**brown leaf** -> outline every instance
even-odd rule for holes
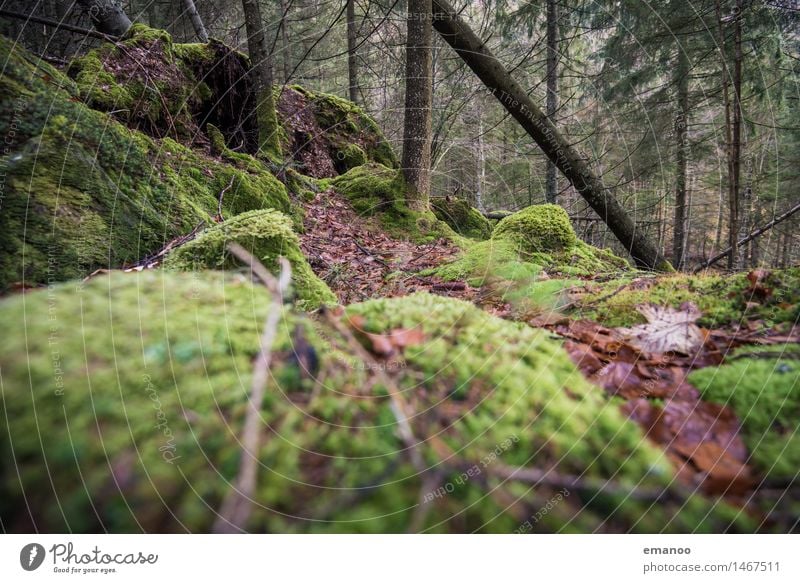
[[[702,347],[706,340],[706,334],[695,323],[701,314],[697,307],[690,302],[683,304],[678,311],[668,306],[659,306],[651,304],[637,306],[637,310],[648,320],[647,324],[635,326],[629,329],[617,328],[618,333],[635,347],[649,353],[678,353],[686,355],[693,355]]]

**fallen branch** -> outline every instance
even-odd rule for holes
[[[224,220],[222,214],[223,199],[225,194],[233,185],[236,175],[232,174],[231,178],[227,186],[223,188],[218,197],[218,205],[217,222],[223,222]]]
[[[28,14],[24,14],[8,10],[0,9],[0,16],[33,22],[54,27],[56,29],[101,39],[112,43],[120,39],[118,36],[105,34],[95,30],[86,29],[58,21]]]
[[[764,233],[800,211],[800,202],[793,207],[768,223],[752,232],[744,238],[738,241],[736,247],[740,247]],[[705,269],[718,262],[732,253],[732,246],[728,248],[695,268],[691,273],[697,273]]]
[[[260,349],[255,361],[251,385],[251,393],[241,437],[242,455],[238,474],[232,489],[225,498],[213,527],[213,533],[227,533],[244,532],[251,513],[256,483],[261,431],[259,421],[271,363],[272,349],[282,311],[283,298],[291,279],[291,266],[286,259],[280,258],[281,271],[278,280],[253,256],[238,244],[232,243],[227,246],[230,252],[244,263],[248,264],[253,274],[265,284],[271,294],[271,307],[266,319],[260,341]]]

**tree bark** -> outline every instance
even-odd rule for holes
[[[208,35],[202,20],[196,8],[193,0],[183,0],[184,7],[189,17],[198,39],[203,43],[207,43],[209,39]]]
[[[273,80],[271,59],[264,29],[260,6],[258,0],[242,0],[245,23],[251,67],[250,74],[256,98],[256,111],[259,134],[258,154],[274,160],[280,159],[280,146],[277,130],[278,126],[274,100],[272,90]]]
[[[555,125],[555,115],[558,105],[558,73],[557,69],[558,57],[558,23],[559,17],[558,0],[547,0],[547,84],[546,113],[550,121]],[[546,202],[555,204],[557,200],[558,187],[557,180],[557,168],[552,162],[548,160],[546,172],[546,190],[545,194]]]
[[[281,0],[280,4],[281,10],[281,21],[282,49],[283,57],[284,79],[284,84],[288,84],[290,80],[292,69],[291,56],[288,29],[288,18],[289,6],[286,0]]]
[[[434,16],[433,25],[445,40],[478,76],[487,88],[520,124],[607,225],[612,232],[628,251],[637,265],[647,269],[672,271],[672,267],[657,248],[636,225],[620,204],[605,187],[599,177],[594,174],[580,154],[575,150],[531,99],[446,0],[433,0]]]
[[[737,242],[739,235],[739,193],[741,149],[741,119],[742,115],[741,106],[742,64],[742,0],[737,0],[734,29],[734,61],[733,86],[731,164],[730,194],[729,247],[733,250],[728,257],[728,267],[734,270],[739,264],[739,255]]]
[[[676,269],[682,269],[685,263],[686,247],[686,214],[687,192],[688,136],[689,92],[688,81],[690,64],[684,51],[679,44],[676,71],[677,98],[678,112],[675,123],[676,141],[676,161],[675,202],[673,232],[673,264]]]
[[[101,33],[113,36],[121,36],[125,34],[132,24],[128,17],[115,0],[77,0],[77,4],[86,11],[95,27]]]
[[[431,21],[432,5],[431,0],[409,0],[407,25],[408,29],[406,52],[406,83],[404,134],[402,166],[407,185],[407,205],[414,210],[427,210],[430,191],[430,163],[432,124],[432,34]]]
[[[354,0],[347,0],[347,33],[348,55],[349,94],[351,102],[358,103],[359,99],[358,74],[358,67],[356,47],[357,43],[355,15],[355,5]]]

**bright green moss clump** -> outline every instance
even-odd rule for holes
[[[739,354],[729,357],[729,363],[719,367],[705,368],[691,373],[688,380],[702,392],[704,399],[728,405],[732,408],[742,422],[742,436],[751,453],[751,462],[760,474],[776,479],[791,479],[796,478],[800,462],[800,430],[798,424],[800,417],[800,355],[796,347],[768,346],[751,355],[746,354],[754,349],[750,348],[740,349]]]
[[[0,376],[5,412],[0,417],[0,518],[8,530],[108,532],[208,532],[239,468],[241,431],[250,391],[250,377],[270,299],[264,288],[239,275],[208,271],[189,273],[147,271],[96,277],[85,284],[67,284],[0,300],[0,321],[21,333],[0,335]],[[662,451],[645,440],[640,430],[582,378],[560,346],[543,332],[495,318],[464,302],[423,294],[350,306],[348,313],[362,316],[366,329],[381,334],[401,327],[422,329],[425,338],[388,367],[418,414],[409,419],[425,460],[439,470],[441,459],[425,435],[437,435],[466,463],[477,464],[481,474],[433,500],[424,527],[437,532],[512,532],[521,520],[488,492],[500,485],[533,514],[556,490],[495,478],[493,467],[523,465],[614,481],[625,488],[667,487],[673,476]],[[409,528],[423,481],[405,457],[386,390],[333,327],[286,311],[279,325],[260,423],[263,428],[254,509],[247,529],[258,532],[402,532]],[[685,504],[651,504],[589,491],[575,492],[536,525],[536,531],[720,531],[730,525],[734,510],[693,497]],[[753,529],[741,516],[734,520],[734,529]]]
[[[455,198],[431,198],[431,204],[432,210],[438,219],[444,221],[457,233],[463,236],[481,240],[487,239],[492,235],[493,225],[476,209],[463,200]]]
[[[296,293],[305,308],[316,308],[323,304],[334,304],[338,301],[326,284],[314,274],[299,247],[299,239],[292,229],[291,219],[274,209],[243,213],[205,230],[194,239],[170,253],[165,262],[165,268],[185,270],[210,269],[233,269],[241,266],[240,262],[227,251],[226,246],[232,242],[238,243],[250,252],[275,274],[279,268],[277,258],[282,255],[292,264],[292,282]]]
[[[367,161],[367,156],[363,149],[361,149],[357,144],[348,144],[348,145],[336,153],[336,159],[339,160],[346,171],[359,166],[364,165]]]
[[[589,307],[584,309],[578,306],[581,316],[602,322],[609,326],[627,326],[644,322],[644,318],[635,310],[636,306],[649,302],[678,308],[683,302],[694,302],[703,314],[698,323],[707,327],[734,325],[746,320],[762,320],[767,327],[786,322],[797,322],[800,317],[800,267],[772,271],[756,292],[745,273],[726,275],[687,275],[683,274],[659,277],[643,284],[626,286],[627,280],[613,281],[600,285],[580,300]],[[766,296],[758,292],[762,289],[768,291]]]
[[[531,206],[501,220],[495,228],[492,237],[496,239],[503,239],[515,243],[523,253],[531,253],[559,251],[573,247],[577,242],[577,238],[564,209],[556,205],[546,204]]]
[[[142,259],[178,235],[185,234],[217,214],[220,193],[224,190],[222,213],[227,217],[252,209],[273,208],[290,213],[290,203],[284,186],[262,166],[250,165],[240,168],[206,157],[168,138],[158,141],[129,128],[75,99],[74,84],[55,70],[39,63],[5,38],[0,38],[0,58],[7,64],[0,80],[0,94],[4,106],[0,111],[0,132],[9,137],[3,207],[0,217],[0,291],[5,291],[12,282],[24,281],[28,285],[82,277],[98,268],[116,267]]]

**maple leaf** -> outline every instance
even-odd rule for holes
[[[648,323],[628,328],[617,328],[617,333],[633,346],[645,352],[654,353],[665,353],[669,352],[692,355],[706,342],[706,334],[695,322],[702,316],[699,310],[692,302],[686,302],[677,310],[667,306],[661,306],[650,304],[635,307],[647,319]]]

